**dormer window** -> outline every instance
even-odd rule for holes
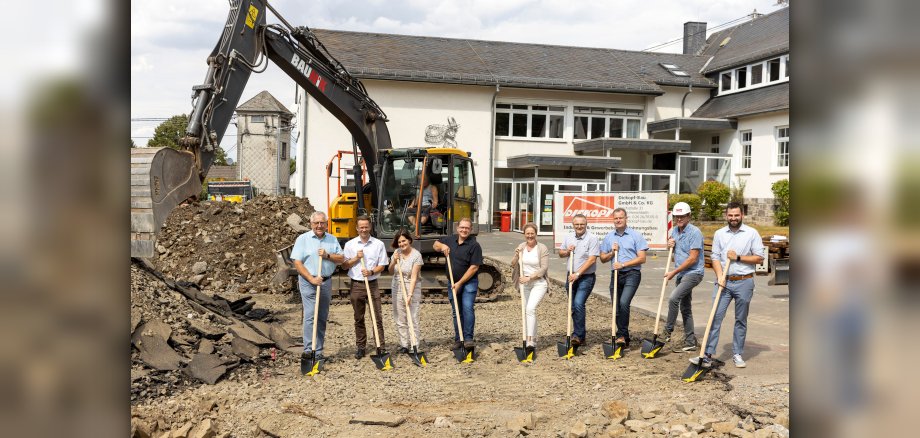
[[[253,123],[265,123],[265,116],[263,115],[253,115],[251,116],[250,117],[250,122]]]
[[[661,63],[659,64],[672,74],[676,76],[687,77],[690,75],[684,71],[680,69],[680,67],[674,64],[668,63]]]
[[[735,68],[731,70],[720,72],[718,76],[719,95],[728,94],[775,84],[788,81],[788,65],[789,55],[782,56]]]

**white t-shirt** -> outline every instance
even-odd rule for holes
[[[530,276],[540,268],[540,256],[539,247],[537,244],[532,248],[525,246],[522,252],[523,272],[522,276]]]

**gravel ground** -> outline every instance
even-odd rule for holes
[[[324,372],[312,378],[300,376],[297,356],[280,352],[276,359],[230,371],[228,376],[213,386],[198,384],[173,388],[132,404],[134,423],[143,429],[165,431],[210,418],[218,436],[269,436],[265,431],[280,436],[318,436],[339,437],[391,435],[410,436],[437,434],[447,436],[515,436],[522,432],[540,436],[580,436],[583,428],[586,435],[665,436],[721,436],[734,430],[736,435],[749,436],[783,436],[782,428],[788,427],[788,383],[732,379],[730,370],[716,370],[692,385],[679,380],[690,354],[669,352],[650,360],[640,358],[637,341],[620,361],[604,360],[600,344],[609,338],[609,305],[596,297],[588,302],[588,343],[572,361],[558,358],[554,343],[563,337],[565,326],[565,293],[558,290],[543,300],[537,312],[541,337],[534,365],[518,364],[512,350],[520,340],[520,305],[509,288],[500,301],[477,306],[476,340],[480,357],[474,364],[458,364],[449,350],[452,336],[449,305],[423,305],[421,317],[429,367],[419,369],[403,357],[396,357],[396,369],[386,372],[377,371],[370,359],[355,360],[351,309],[349,305],[332,306],[327,339],[327,353],[332,359]],[[257,304],[272,311],[290,334],[301,334],[301,306],[282,294],[256,294]],[[355,415],[382,415],[388,413],[405,419],[398,427],[349,423]],[[631,327],[637,340],[651,331],[653,319],[634,313]],[[612,401],[625,402],[629,413],[623,425],[604,408]],[[394,351],[394,325],[388,304],[383,314],[390,350]],[[749,431],[738,426],[749,416]],[[515,429],[522,422],[527,426]]]

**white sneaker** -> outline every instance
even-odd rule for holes
[[[733,361],[735,366],[739,368],[743,368],[747,367],[745,362],[739,354],[735,354],[733,357]]]

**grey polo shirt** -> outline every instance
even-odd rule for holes
[[[599,256],[599,244],[598,239],[591,231],[586,231],[582,236],[578,237],[572,232],[566,235],[562,243],[562,249],[566,249],[572,245],[576,246],[573,254],[574,260],[574,269],[577,270],[587,261],[590,256]],[[596,272],[596,262],[586,269],[583,273],[588,275]],[[568,264],[565,269],[568,271]]]

